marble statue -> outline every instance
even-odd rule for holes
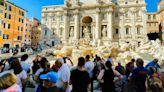
[[[90,32],[88,27],[85,27],[83,31],[84,35],[84,38],[90,39]]]
[[[73,37],[74,35],[74,29],[75,28],[71,27],[70,32],[70,37]]]
[[[102,32],[102,37],[107,37],[107,30],[106,26],[104,26]]]

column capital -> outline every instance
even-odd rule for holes
[[[77,8],[74,12],[75,15],[78,15],[80,13],[78,9]]]
[[[65,17],[66,16],[68,15],[68,11],[66,9],[64,12]]]
[[[100,8],[96,8],[96,13],[100,13],[101,12]]]

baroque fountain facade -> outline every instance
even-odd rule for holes
[[[76,61],[78,56],[84,56],[87,54],[93,55],[97,54],[105,58],[110,55],[115,61],[128,62],[132,58],[140,58],[138,57],[144,58],[145,61],[148,61],[153,58],[158,58],[162,59],[164,53],[161,50],[164,48],[160,46],[159,40],[155,41],[148,41],[147,37],[146,24],[146,18],[147,20],[146,11],[146,5],[145,0],[119,0],[115,1],[107,0],[65,0],[64,5],[50,6],[46,6],[42,8],[42,24],[44,24],[42,27],[42,39],[41,44],[47,44],[55,47],[49,50],[43,51],[43,53],[47,52],[51,52],[56,56],[70,56]],[[157,48],[160,52],[157,52]]]

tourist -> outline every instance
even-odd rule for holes
[[[22,92],[22,90],[18,84],[16,84],[17,82],[17,77],[14,75],[16,74],[14,74],[10,71],[4,71],[4,72],[0,74],[0,92]]]
[[[111,56],[109,56],[107,60],[108,61],[112,63],[113,63],[112,60]]]
[[[43,80],[43,85],[46,89],[45,90],[41,90],[41,92],[63,92],[56,87],[56,83],[58,80],[59,79],[57,73],[55,72],[51,72],[53,71],[46,73],[47,74],[43,74],[40,76],[41,77],[39,78]]]
[[[59,77],[59,79],[56,84],[58,88],[60,88],[64,90],[64,92],[70,92],[71,89],[70,88],[69,82],[70,78],[70,69],[67,64],[64,64],[64,62],[63,58],[58,58],[55,63],[55,67],[57,68],[57,72]]]
[[[125,69],[121,64],[121,62],[118,62],[118,66],[115,67],[115,71],[116,70],[122,75],[126,74],[125,73]]]
[[[129,80],[133,82],[135,86],[135,92],[146,92],[146,87],[145,82],[148,74],[148,70],[147,69],[143,67],[144,63],[144,61],[143,60],[139,58],[139,59],[136,60],[136,62],[137,68],[133,70],[132,75],[133,76],[130,76]]]
[[[135,59],[131,59],[131,60],[127,65],[126,63],[126,67],[125,74],[127,78],[128,78],[130,74],[131,74],[135,67],[134,65]]]
[[[36,55],[36,57],[33,61],[33,64],[32,69],[34,75],[39,68],[40,68],[39,63],[41,61],[42,57],[40,55]]]
[[[101,71],[98,77],[98,80],[102,81],[102,92],[115,92],[115,88],[114,79],[115,76],[114,71],[113,71],[111,62],[107,62],[105,63],[106,67],[106,68]]]
[[[25,62],[28,58],[28,56],[29,55],[25,54],[23,56],[22,54],[21,61],[22,62],[20,62],[23,69],[24,70],[28,73],[30,72],[30,65],[29,64]]]
[[[36,72],[34,76],[34,80],[36,81],[36,87],[35,88],[36,92],[41,92],[42,88],[43,89],[45,88],[41,85],[43,84],[42,80],[39,79],[39,76],[42,74],[44,74],[50,71],[49,66],[48,68],[49,63],[48,65],[48,60],[45,58],[43,56],[39,62],[39,67],[40,67]]]
[[[8,61],[6,59],[2,59],[1,61],[4,66],[3,70],[1,71],[5,71],[9,70],[10,66]]]
[[[1,61],[0,63],[0,73],[3,72],[4,66],[4,65]]]
[[[148,63],[145,67],[145,68],[149,69],[149,67],[154,67],[152,68],[156,69],[157,72],[158,68],[160,68],[159,64],[158,63],[158,59],[155,58],[154,60]]]
[[[162,88],[162,82],[159,76],[159,75],[153,67],[150,67],[149,70],[151,75],[149,76],[147,80],[148,84],[148,88],[149,88],[151,92],[164,92],[162,90],[163,86]]]
[[[85,60],[83,57],[79,57],[81,58],[78,58],[78,64],[77,68],[71,71],[70,84],[72,84],[72,91],[70,92],[88,92],[88,90],[87,89],[90,83],[90,79],[89,74],[84,68]]]
[[[93,92],[93,72],[94,66],[94,62],[90,61],[90,56],[88,55],[86,55],[86,59],[85,57],[86,61],[86,62],[84,66],[84,67],[89,74],[89,75],[91,79],[91,92]]]
[[[71,64],[72,67],[74,65],[72,61],[69,57],[63,57],[64,63],[67,63],[67,60],[69,60]]]
[[[26,71],[22,70],[24,69],[22,68],[18,58],[13,58],[11,63],[10,64],[10,69],[14,71],[14,73],[17,77],[17,84],[22,88],[22,92],[25,92],[25,88],[27,81],[27,75]]]

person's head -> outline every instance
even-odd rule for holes
[[[23,70],[18,58],[12,58],[12,60],[10,64],[10,69],[13,69],[14,70],[14,74],[18,75],[16,74],[18,74]]]
[[[64,62],[63,58],[58,58],[55,63],[55,67],[59,69],[61,68],[61,67],[64,63]]]
[[[111,56],[108,56],[108,58],[111,58]]]
[[[59,79],[57,73],[52,71],[45,74],[42,74],[40,77],[41,80],[42,78],[43,82],[43,86],[48,88],[51,87],[55,86],[55,84],[58,80]]]
[[[150,72],[152,74],[156,72],[156,69],[152,67],[148,67],[150,68],[148,69]]]
[[[85,63],[85,59],[83,57],[79,57],[81,58],[78,58],[78,67],[83,67]]]
[[[118,62],[118,66],[121,66],[121,62]]]
[[[90,60],[90,55],[86,55],[86,61]]]
[[[10,87],[16,83],[16,76],[10,71],[5,71],[1,73],[0,76],[0,91],[2,89],[6,89]]]
[[[112,68],[112,63],[107,61],[105,64],[108,69]]]
[[[40,67],[44,69],[48,67],[49,67],[49,65],[48,61],[44,56],[40,61],[39,63]]]
[[[23,56],[22,54],[21,61],[26,61],[28,58],[28,54],[24,54]]]
[[[143,67],[144,63],[144,61],[140,58],[139,57],[136,61],[137,68],[138,67]]]
[[[130,60],[132,61],[130,62],[133,62],[134,64],[135,60],[134,58]]]
[[[101,61],[101,58],[99,56],[95,59],[98,61]]]
[[[156,63],[158,63],[158,59],[156,57],[153,61]]]

